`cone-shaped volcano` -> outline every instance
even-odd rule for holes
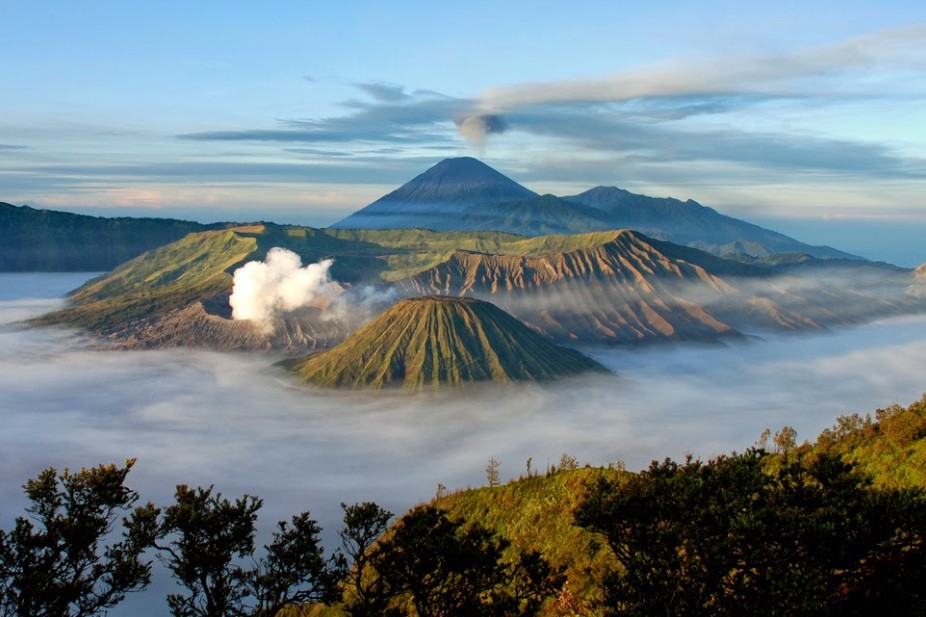
[[[333,225],[333,228],[379,229],[416,227],[442,229],[447,226],[447,215],[457,215],[468,207],[483,204],[491,204],[535,198],[536,194],[471,156],[443,160],[397,189]]]
[[[428,296],[402,300],[333,349],[290,365],[304,381],[326,386],[381,388],[391,386],[402,386],[413,389],[480,381],[546,380],[591,371],[605,371],[602,366],[577,351],[557,346],[528,328],[512,316],[490,303],[466,298]]]

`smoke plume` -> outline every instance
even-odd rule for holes
[[[328,259],[302,267],[301,259],[298,254],[284,248],[274,247],[268,252],[264,262],[256,261],[248,262],[234,272],[234,286],[229,301],[234,319],[264,322],[300,308],[327,304],[338,293],[337,286],[333,285],[329,272],[334,260]]]
[[[507,123],[502,116],[493,114],[481,114],[477,115],[468,115],[456,121],[459,133],[472,145],[482,150],[485,146],[486,137],[490,134],[503,133],[508,129]]]

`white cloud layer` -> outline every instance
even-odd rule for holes
[[[687,451],[703,457],[750,446],[765,427],[795,426],[801,439],[812,439],[840,414],[917,400],[926,387],[921,368],[926,364],[926,319],[903,319],[806,337],[790,336],[726,347],[668,346],[629,351],[597,351],[592,354],[618,374],[552,384],[477,388],[460,395],[331,393],[298,387],[263,354],[226,354],[189,350],[102,353],[81,348],[71,332],[63,330],[27,330],[10,323],[60,304],[50,298],[81,283],[78,275],[0,275],[0,482],[0,526],[7,527],[24,506],[20,485],[47,466],[75,468],[138,457],[129,482],[146,500],[167,503],[177,483],[214,486],[225,495],[256,494],[266,499],[260,522],[265,535],[274,522],[309,508],[325,529],[326,547],[335,547],[341,502],[374,500],[397,513],[433,495],[438,482],[453,488],[483,484],[486,459],[500,458],[503,479],[519,476],[531,456],[535,468],[556,462],[564,451],[575,455],[581,463],[602,464],[620,459],[636,470],[663,456],[681,457]],[[131,599],[117,615],[163,615],[163,576],[152,591]]]

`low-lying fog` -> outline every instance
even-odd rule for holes
[[[916,401],[926,389],[926,317],[897,319],[826,334],[781,337],[726,346],[653,347],[641,350],[596,350],[589,353],[618,374],[553,384],[481,388],[464,391],[466,396],[322,392],[295,386],[286,374],[271,366],[274,357],[258,354],[228,354],[189,350],[102,352],[86,349],[86,341],[71,331],[25,329],[13,322],[58,307],[63,293],[79,285],[88,274],[0,275],[0,525],[7,530],[24,505],[21,484],[47,466],[75,468],[138,458],[128,483],[147,500],[167,504],[175,484],[213,485],[225,495],[255,494],[263,497],[262,528],[308,508],[326,530],[326,546],[333,549],[341,502],[373,500],[397,513],[433,495],[439,482],[451,489],[484,484],[487,458],[499,458],[503,480],[523,474],[528,456],[536,469],[557,462],[564,451],[596,466],[622,459],[631,470],[645,467],[652,459],[691,453],[702,458],[752,445],[765,427],[794,426],[800,439],[812,439],[839,414]],[[166,614],[162,596],[149,595],[151,614]]]

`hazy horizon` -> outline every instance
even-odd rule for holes
[[[89,6],[65,3],[2,3],[0,13],[11,53],[0,59],[0,77],[12,95],[0,102],[0,200],[46,208],[157,209],[181,219],[196,211],[236,213],[249,220],[292,214],[322,218],[359,209],[443,158],[472,154],[538,193],[572,194],[595,185],[616,185],[641,194],[690,198],[736,216],[926,222],[923,199],[926,176],[926,126],[926,10],[917,2],[831,4],[820,0],[743,4],[727,0],[697,5],[677,0],[633,7],[597,0],[576,7],[550,2],[541,7],[473,0],[466,8],[412,0],[380,6],[369,3],[309,4],[284,0],[273,4],[229,7],[212,2],[154,7],[101,0]]]

